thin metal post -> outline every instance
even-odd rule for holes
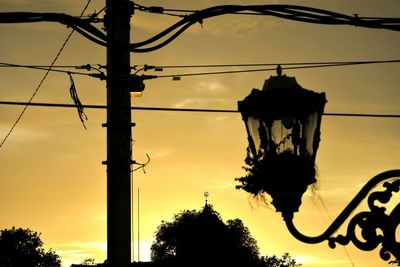
[[[140,262],[140,195],[139,188],[138,186],[137,195],[138,193],[137,197],[137,201],[138,217],[137,221],[138,233],[138,238],[137,236],[138,240],[137,248],[138,256],[138,262]]]

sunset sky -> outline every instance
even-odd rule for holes
[[[256,240],[263,255],[281,255],[287,251],[305,267],[371,267],[388,266],[379,256],[379,249],[369,252],[360,251],[352,245],[330,249],[327,242],[316,245],[304,244],[292,237],[286,228],[280,214],[251,198],[246,192],[235,189],[235,178],[244,175],[243,167],[248,139],[239,113],[199,113],[144,111],[132,111],[132,117],[137,126],[133,130],[135,161],[146,162],[146,153],[152,158],[144,174],[142,170],[134,172],[135,224],[135,260],[137,260],[137,189],[140,188],[140,261],[148,260],[154,233],[162,220],[171,220],[174,214],[186,209],[201,209],[204,204],[204,192],[209,191],[209,201],[225,220],[241,218]],[[40,232],[46,248],[53,248],[62,258],[64,267],[90,257],[101,263],[106,257],[106,167],[101,164],[106,158],[106,130],[101,126],[106,120],[106,110],[85,109],[87,131],[83,128],[75,109],[30,107],[0,150],[0,229],[16,226]],[[203,25],[196,24],[166,47],[154,52],[131,55],[131,65],[183,65],[392,60],[400,59],[400,32],[344,26],[315,25],[262,16],[229,15],[205,20]],[[386,170],[400,168],[400,119],[323,116],[322,133],[317,159],[319,177],[318,190],[305,194],[299,213],[295,215],[295,223],[302,232],[309,235],[317,235],[323,232],[331,222],[370,178]],[[327,94],[326,112],[400,114],[400,63],[297,70],[284,70],[284,74],[295,77],[302,87]],[[184,77],[179,81],[163,78],[146,81],[146,88],[142,97],[133,99],[133,106],[219,109],[237,109],[237,102],[249,94],[252,88],[259,88],[275,71]],[[29,24],[0,24],[0,62],[29,65],[50,65],[71,29],[57,23],[33,23]],[[361,17],[400,17],[400,2],[396,0],[345,0],[251,1],[237,0],[137,1],[144,6],[160,5],[170,8],[195,10],[223,4],[288,4],[309,6]],[[0,67],[0,101],[27,101],[44,75],[44,71]],[[106,64],[106,50],[75,32],[55,65]],[[0,0],[0,11],[59,12],[79,16],[87,1],[15,0]],[[157,34],[179,18],[137,11],[132,18],[132,41],[136,42]],[[69,93],[70,78],[64,73],[51,73],[38,92],[33,102],[72,103]],[[92,77],[73,75],[82,104],[106,104],[105,82]],[[0,140],[4,138],[22,110],[22,106],[0,105]],[[161,75],[228,70],[232,69],[191,68],[187,69],[166,69],[162,72],[149,72],[145,74]],[[105,4],[105,0],[92,0],[86,14],[101,10]],[[398,193],[393,200],[398,202],[400,198]],[[397,241],[400,236],[398,226]]]

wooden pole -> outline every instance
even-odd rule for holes
[[[132,4],[127,0],[106,0],[106,8],[105,25],[108,39],[107,56],[107,122],[105,125],[107,128],[107,159],[106,163],[107,167],[107,252],[108,266],[115,267],[126,267],[130,265],[131,259],[131,203],[130,199],[131,189],[131,169],[132,159],[131,142],[132,138],[131,133],[131,102],[129,82],[130,68],[130,52],[127,45],[130,43],[130,19],[133,12]]]

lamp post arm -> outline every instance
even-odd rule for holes
[[[373,250],[382,242],[381,258],[385,260],[389,260],[390,256],[389,252],[399,259],[400,257],[400,243],[396,241],[396,231],[397,227],[400,223],[400,202],[388,216],[385,212],[387,208],[376,206],[375,201],[384,204],[390,201],[393,192],[399,192],[400,188],[400,170],[389,170],[374,177],[366,184],[346,207],[325,231],[321,235],[311,237],[300,233],[293,223],[293,213],[283,215],[286,225],[289,231],[294,237],[302,242],[313,244],[322,242],[328,239],[330,248],[335,248],[336,244],[347,245],[351,240],[355,246],[363,250]],[[350,216],[357,207],[369,194],[368,203],[370,211],[361,212],[353,216],[348,225],[346,236],[340,235],[333,237],[336,232]],[[384,181],[383,187],[387,190],[370,193],[376,186]],[[361,241],[355,232],[357,226],[361,231],[362,240]]]

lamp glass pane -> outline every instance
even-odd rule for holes
[[[319,116],[317,111],[315,111],[315,112],[308,115],[305,122],[303,126],[303,134],[302,132],[304,142],[305,144],[305,152],[310,156],[314,155],[314,138],[315,132],[317,127],[318,117]]]
[[[294,148],[291,137],[293,125],[293,118],[285,118],[283,119],[274,121],[272,125],[272,140],[275,144],[275,148],[276,150],[275,152],[279,154],[285,151],[289,151],[293,152]]]
[[[261,146],[260,133],[259,135],[260,124],[259,120],[253,117],[248,117],[247,121],[246,122],[250,137],[252,138],[256,151],[260,151],[259,150]]]

